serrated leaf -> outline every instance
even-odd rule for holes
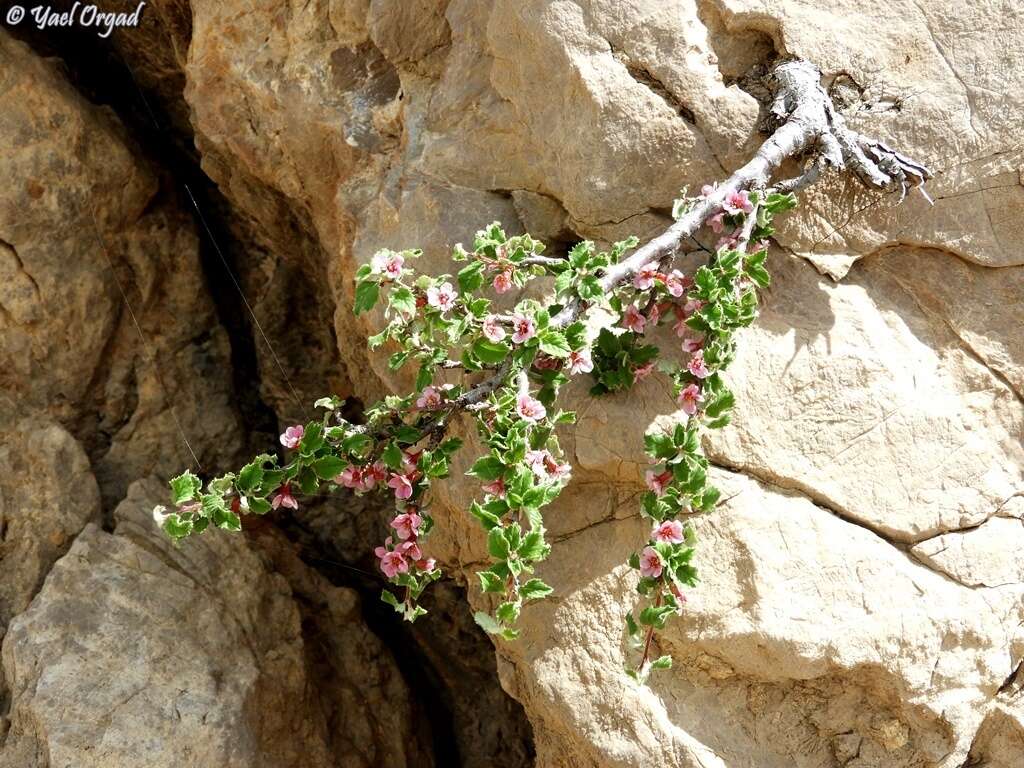
[[[545,598],[553,592],[552,588],[541,580],[535,578],[529,580],[520,587],[520,596],[525,600],[533,600]]]
[[[201,487],[201,482],[198,477],[190,471],[185,471],[184,473],[170,480],[170,484],[172,495],[172,503],[178,505],[195,499]]]
[[[474,476],[486,482],[490,482],[495,480],[503,474],[505,468],[503,463],[498,458],[489,455],[478,458],[466,474],[472,476]]]
[[[506,560],[510,553],[509,543],[506,537],[505,531],[501,526],[497,526],[490,529],[488,533],[488,551],[491,556],[499,560]]]
[[[486,364],[496,364],[502,362],[508,355],[510,348],[505,342],[492,342],[483,338],[479,338],[472,344],[472,352],[479,360]]]
[[[347,465],[345,461],[338,457],[334,456],[325,456],[313,462],[313,468],[318,477],[324,480],[331,480],[341,473]]]
[[[368,311],[374,307],[379,297],[379,285],[375,282],[371,280],[363,280],[358,283],[356,290],[353,311],[355,315]]]
[[[563,359],[569,357],[571,350],[567,340],[561,332],[548,329],[541,335],[539,345],[540,351],[550,356]]]
[[[480,580],[482,590],[486,593],[503,593],[505,590],[505,580],[498,575],[489,571],[480,571],[476,573]]]

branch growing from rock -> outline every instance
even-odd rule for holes
[[[658,348],[641,342],[646,329],[673,315],[688,363],[661,368],[673,379],[677,401],[686,417],[670,434],[647,434],[644,445],[659,471],[648,472],[642,510],[656,525],[645,548],[629,560],[642,576],[637,590],[650,601],[636,620],[631,611],[627,624],[643,649],[639,667],[629,672],[639,679],[671,663],[667,656],[650,661],[656,631],[686,601],[681,587],[694,585],[693,529],[679,517],[714,508],[720,494],[707,483],[707,460],[700,450],[700,429],[725,427],[735,399],[720,374],[735,356],[735,331],[752,323],[757,313],[757,288],[769,285],[763,240],[771,235],[771,217],[794,206],[791,193],[816,182],[829,171],[848,171],[871,190],[907,192],[931,177],[926,167],[847,127],[820,85],[820,72],[806,61],[792,60],[779,63],[768,75],[771,133],[752,158],[727,179],[677,203],[672,226],[639,248],[635,237],[599,254],[591,242],[580,243],[563,259],[540,255],[544,246],[528,235],[507,236],[497,223],[478,233],[471,253],[457,246],[454,259],[469,263],[455,277],[419,275],[405,263],[420,251],[382,251],[356,273],[355,314],[372,310],[385,291],[387,327],[369,340],[371,347],[392,343],[391,368],[419,362],[415,391],[404,397],[392,395],[365,411],[366,424],[354,425],[341,417],[335,397],[317,401],[328,412],[321,421],[289,427],[280,439],[293,457],[282,467],[277,456],[263,454],[237,472],[211,480],[204,491],[198,478],[188,472],[171,481],[175,511],[158,508],[156,518],[167,533],[178,540],[213,526],[239,531],[242,514],[299,507],[291,488],[314,494],[326,481],[361,493],[385,486],[393,490],[397,507],[390,535],[376,552],[389,583],[403,588],[401,599],[387,589],[381,597],[410,621],[424,612],[416,600],[426,586],[441,576],[439,567],[422,551],[433,522],[429,513],[431,481],[446,477],[462,440],[445,438],[455,414],[472,413],[486,451],[466,473],[482,481],[483,503],[473,502],[469,511],[486,530],[491,567],[478,573],[483,591],[501,596],[493,615],[477,614],[484,629],[509,640],[524,602],[545,597],[553,590],[538,578],[525,578],[548,553],[541,508],[552,502],[568,482],[571,468],[562,461],[555,427],[574,421],[574,414],[554,410],[558,387],[572,375],[593,371],[595,395],[625,389],[653,370]],[[544,275],[554,278],[554,294],[548,305],[524,298],[510,314],[492,314],[490,300],[478,295],[487,275],[499,294]],[[728,232],[705,265],[688,278],[672,266],[683,245],[705,227]],[[803,160],[806,169],[793,179],[772,182],[786,160]],[[464,378],[458,385],[434,380],[438,372],[459,372]]]

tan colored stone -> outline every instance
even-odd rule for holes
[[[0,639],[10,619],[25,609],[40,587],[51,566],[70,546],[74,539],[87,523],[98,519],[100,512],[100,495],[87,458],[79,444],[62,427],[25,418],[17,423],[4,425],[0,433],[0,518]]]
[[[3,667],[11,693],[10,729],[0,755],[3,768],[66,765],[87,767],[194,765],[253,766],[431,766],[414,735],[407,690],[386,650],[359,620],[358,598],[350,590],[326,588],[307,572],[297,588],[320,605],[311,624],[332,629],[326,639],[306,625],[288,581],[268,568],[259,550],[240,537],[214,535],[178,548],[158,532],[149,514],[154,502],[164,496],[164,485],[156,480],[134,484],[116,514],[118,522],[114,535],[89,525],[51,572],[32,606],[13,621],[3,645]]]
[[[18,403],[9,410],[23,416],[33,411],[66,427],[83,444],[94,466],[106,503],[121,499],[130,480],[152,471],[170,474],[195,463],[192,450],[203,464],[234,457],[240,443],[237,417],[229,395],[231,375],[229,343],[203,287],[198,241],[191,220],[175,206],[173,196],[125,134],[124,128],[109,110],[90,104],[70,86],[53,61],[45,61],[0,31],[0,125],[9,145],[0,158],[3,177],[13,180],[0,190],[0,394]]]

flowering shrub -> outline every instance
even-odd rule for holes
[[[298,498],[326,486],[347,488],[358,494],[387,489],[395,499],[389,534],[375,551],[381,571],[392,586],[381,597],[410,622],[425,612],[418,602],[425,587],[442,575],[429,551],[431,484],[447,476],[461,440],[447,435],[454,417],[471,414],[486,451],[467,472],[480,483],[480,495],[467,510],[485,530],[491,563],[477,574],[483,592],[495,596],[494,610],[475,617],[484,630],[510,640],[518,636],[515,626],[524,604],[553,592],[534,572],[550,552],[542,512],[570,481],[571,471],[558,445],[557,428],[574,422],[574,413],[556,408],[559,389],[572,376],[589,374],[594,397],[619,392],[658,369],[671,379],[683,418],[671,432],[653,431],[644,437],[651,463],[640,511],[652,522],[648,540],[628,561],[638,572],[642,607],[626,616],[627,634],[640,656],[628,671],[641,680],[653,669],[671,666],[669,657],[650,659],[653,635],[685,604],[685,590],[697,584],[691,516],[713,509],[720,495],[707,481],[708,463],[701,450],[701,430],[726,426],[734,400],[721,374],[735,356],[734,332],[756,319],[758,287],[768,286],[765,239],[772,234],[771,217],[795,205],[792,195],[705,187],[701,197],[677,200],[674,213],[679,220],[699,204],[711,211],[705,223],[722,237],[708,263],[688,277],[670,266],[676,249],[642,247],[627,259],[622,257],[639,243],[634,237],[599,252],[591,242],[579,243],[564,259],[543,256],[543,245],[528,235],[508,236],[497,223],[477,233],[471,252],[458,245],[452,258],[466,264],[454,275],[418,275],[411,266],[420,251],[382,251],[356,273],[355,314],[382,306],[386,327],[368,340],[371,347],[390,349],[389,367],[415,369],[415,392],[387,397],[367,410],[360,425],[342,419],[337,398],[319,399],[322,419],[288,427],[280,438],[288,459],[264,453],[237,471],[203,483],[189,471],[171,480],[173,510],[158,507],[154,514],[166,534],[178,540],[213,527],[240,531],[242,515],[298,507]],[[521,300],[509,311],[498,311],[483,292],[507,293],[541,277],[553,278],[550,301]],[[668,323],[679,339],[680,355],[658,362],[658,348],[643,341],[653,328]]]

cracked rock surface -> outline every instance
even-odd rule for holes
[[[900,206],[838,176],[819,183],[780,225],[770,258],[774,281],[727,377],[739,404],[730,427],[709,437],[706,447],[725,501],[699,523],[701,584],[690,594],[687,611],[659,641],[677,662],[641,690],[623,674],[622,618],[635,596],[626,557],[646,536],[636,511],[644,465],[640,435],[648,425],[675,419],[668,384],[651,376],[627,395],[592,401],[582,380],[564,390],[580,424],[561,438],[575,465],[573,482],[547,517],[555,552],[539,573],[558,593],[524,612],[522,639],[495,648],[502,686],[526,709],[540,766],[756,768],[1008,768],[1024,764],[1024,506],[1024,192],[1018,116],[1024,112],[1024,11],[1012,2],[719,0],[310,0],[161,0],[159,18],[191,21],[141,29],[151,43],[120,44],[120,54],[187,137],[225,203],[242,288],[277,354],[257,344],[259,394],[283,421],[325,391],[371,400],[404,383],[364,347],[376,319],[351,317],[351,275],[381,247],[422,247],[424,271],[447,271],[450,248],[492,220],[543,236],[557,252],[579,238],[649,237],[665,227],[674,195],[728,175],[759,145],[760,108],[743,75],[778,54],[815,61],[849,125],[929,164],[934,207],[914,193]],[[18,583],[32,584],[69,545],[42,592],[7,634],[0,692],[0,742],[7,685],[11,727],[0,760],[48,740],[68,751],[91,731],[64,732],[40,671],[21,660],[69,657],[46,624],[88,561],[116,580],[127,559],[174,572],[123,520],[111,534],[94,527],[51,550]],[[84,396],[79,369],[120,354],[103,348],[115,313],[109,283],[82,330],[83,354],[73,356],[37,327],[35,288],[49,278],[28,243],[0,228],[0,291],[1,355],[23,365],[29,347],[54,364],[40,391],[64,396],[45,412],[88,446],[91,433],[67,418]],[[243,703],[277,674],[297,697],[309,671],[290,661],[301,642],[292,624],[256,628],[249,617],[240,625],[259,642],[217,661],[198,654],[180,674],[204,690],[221,663],[245,669],[224,710],[249,717]],[[463,510],[478,489],[457,479],[444,488],[430,545],[450,573],[467,584],[473,608],[487,607],[471,571],[487,558],[484,537]],[[111,139],[102,154],[111,179],[128,179],[112,202],[117,230],[129,245],[152,216],[175,217],[151,199],[154,180]],[[379,517],[353,509],[332,523],[328,507],[316,510],[317,535],[346,553],[383,534]],[[285,587],[246,545],[215,543],[245,576],[271,605]],[[175,350],[203,331],[217,339],[200,291],[189,291],[190,309],[161,324]],[[280,739],[282,766],[302,738],[313,755],[329,754],[325,732],[309,725]],[[212,736],[201,742],[208,756],[232,765],[268,738],[252,727],[238,757]],[[2,119],[31,137],[35,121],[20,98],[9,97]],[[235,637],[223,610],[204,611],[181,622]],[[50,111],[72,98],[41,74],[33,92]],[[4,195],[32,194],[23,148]],[[215,403],[219,384],[185,375],[197,404]],[[88,502],[58,526],[70,538],[97,514]],[[125,244],[125,265],[156,275],[162,249],[139,261]],[[355,718],[355,733],[383,751],[395,743]],[[173,741],[153,707],[139,729]],[[26,391],[33,369],[0,382],[13,392]],[[104,269],[98,251],[80,268],[86,281]],[[122,472],[112,497],[151,468]],[[17,93],[17,69],[5,68],[3,93]],[[64,261],[86,242],[69,229]],[[196,236],[187,222],[172,231],[187,246]],[[264,663],[269,646],[284,649],[276,668]],[[177,440],[166,425],[154,433],[169,446]],[[655,340],[671,353],[677,342],[668,332]],[[170,627],[177,597],[160,617]],[[121,392],[125,375],[101,390]]]

